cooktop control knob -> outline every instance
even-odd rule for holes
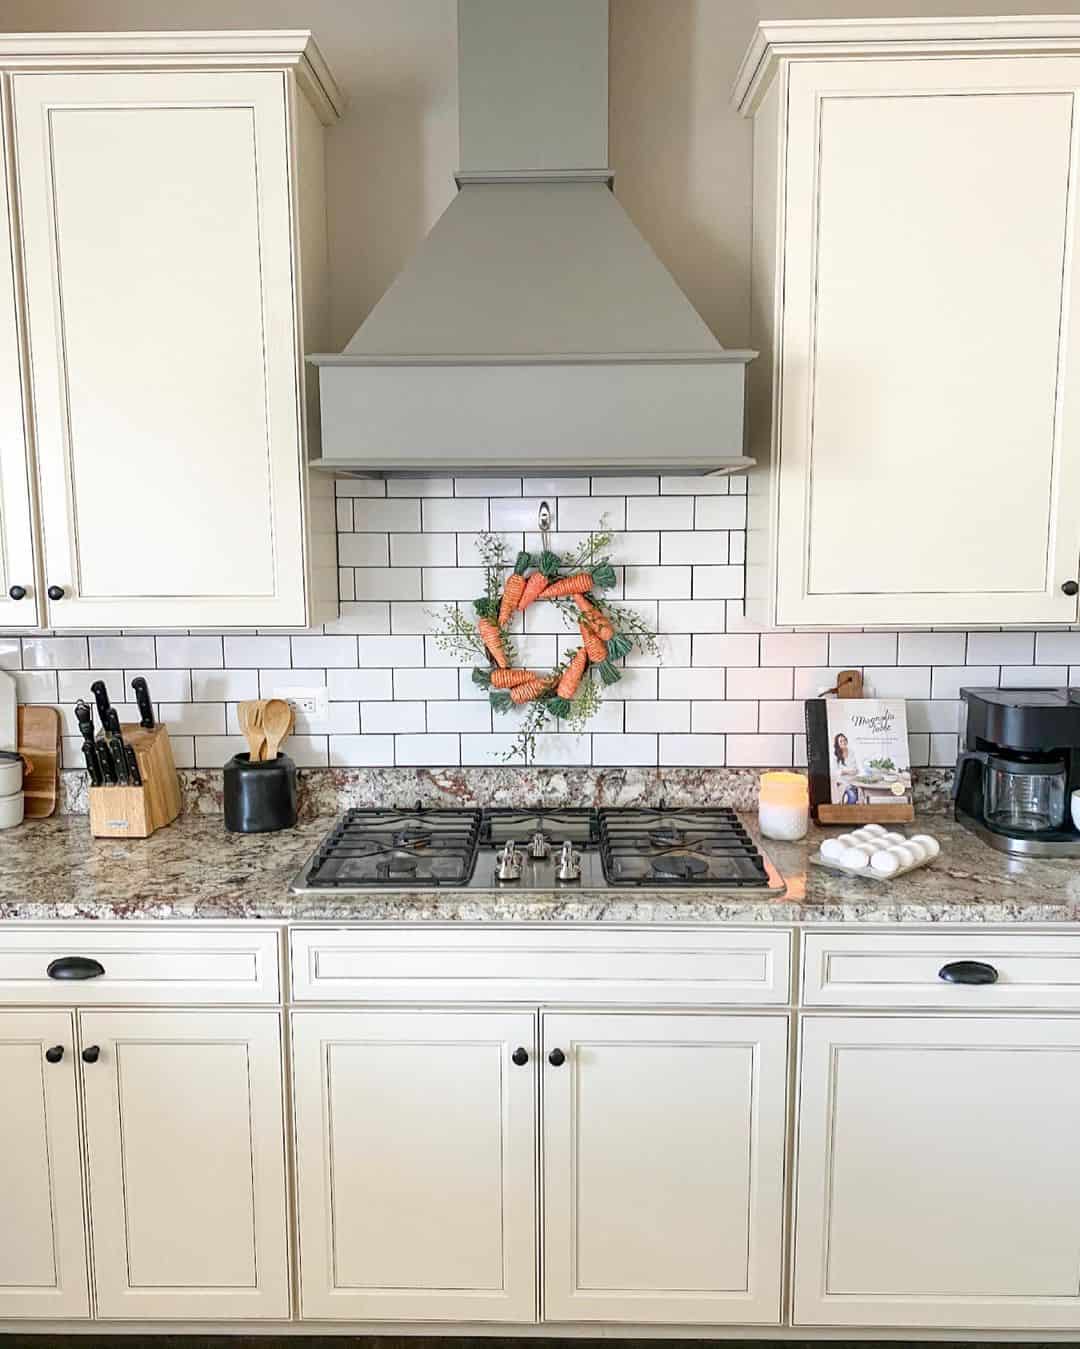
[[[575,853],[571,842],[567,840],[562,847],[556,869],[557,880],[564,882],[580,881],[581,876],[581,857],[579,853]]]
[[[530,856],[536,860],[544,860],[550,855],[550,845],[546,836],[543,831],[538,829],[534,834],[531,841],[529,849]]]
[[[515,881],[520,879],[522,871],[522,855],[517,851],[515,841],[509,840],[498,857],[496,871],[497,878],[501,881]]]

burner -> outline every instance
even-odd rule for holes
[[[418,860],[412,856],[398,854],[377,865],[376,873],[380,878],[391,879],[407,878],[416,875],[418,868]]]
[[[657,847],[665,847],[677,844],[684,841],[684,833],[672,825],[668,824],[656,828],[649,833],[650,842]]]
[[[423,848],[429,846],[432,840],[432,831],[419,827],[407,827],[393,832],[392,839],[394,847],[408,847]]]
[[[708,868],[707,864],[702,858],[686,855],[673,855],[651,858],[652,871],[658,876],[686,879],[705,874]]]

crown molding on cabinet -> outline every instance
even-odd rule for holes
[[[310,30],[232,30],[228,31],[60,33],[0,35],[0,67],[12,71],[47,71],[104,68],[137,70],[238,68],[261,69],[290,69],[325,126],[341,118],[346,99],[334,79]]]
[[[842,53],[847,57],[931,56],[938,55],[1057,54],[1080,51],[1080,15],[1049,16],[904,19],[840,19],[815,21],[787,20],[768,21],[758,24],[733,86],[732,101],[743,116],[751,115],[781,59],[808,60]]]

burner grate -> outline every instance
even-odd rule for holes
[[[657,808],[600,810],[599,814],[601,859],[606,883],[615,886],[655,886],[672,887],[717,886],[737,888],[766,887],[769,882],[765,861],[733,809],[720,807],[679,809]]]
[[[424,809],[418,805],[412,810],[361,808],[349,810],[328,834],[313,858],[306,882],[313,887],[350,889],[372,885],[463,886],[473,877],[479,843],[481,816],[480,809]]]

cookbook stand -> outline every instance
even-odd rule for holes
[[[121,735],[134,751],[142,780],[142,786],[90,786],[89,791],[90,827],[93,837],[120,838],[145,838],[175,820],[181,811],[181,793],[167,728],[159,724],[148,730],[136,723],[121,725]]]

